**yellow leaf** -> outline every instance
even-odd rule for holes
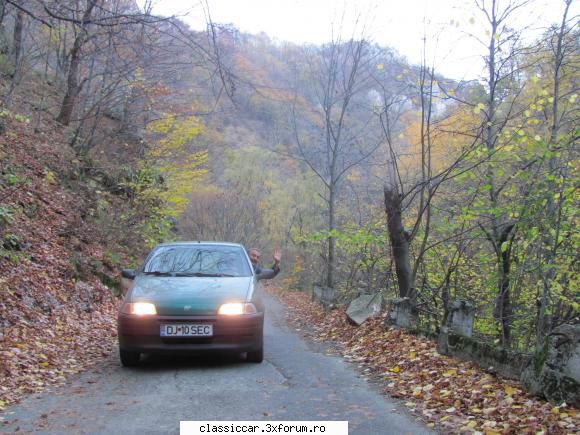
[[[416,358],[416,353],[414,352],[409,352],[408,357],[409,359],[413,359]]]
[[[426,426],[430,428],[434,428],[435,424],[433,423],[428,423]]]
[[[391,372],[395,373],[399,373],[400,372],[400,368],[398,365],[396,366],[392,368],[391,367]]]
[[[451,369],[447,371],[442,375],[445,377],[451,377],[456,375],[457,371],[455,369]]]
[[[467,425],[467,427],[472,428],[476,426],[477,426],[477,422],[475,421],[470,421]]]
[[[45,362],[40,363],[40,366],[45,367],[45,368],[49,366],[49,363],[45,361]]]
[[[520,391],[508,385],[507,385],[503,387],[506,394],[510,396]]]

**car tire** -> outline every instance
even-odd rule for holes
[[[122,349],[119,351],[121,363],[124,367],[133,367],[138,365],[140,360],[140,354],[139,352],[135,352],[129,351]]]
[[[263,344],[258,350],[247,352],[246,360],[249,362],[256,363],[262,363],[263,359]]]

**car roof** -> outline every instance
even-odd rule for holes
[[[229,242],[209,241],[178,241],[174,242],[168,242],[159,244],[157,247],[174,246],[181,246],[202,245],[212,245],[223,246],[240,247],[244,248],[242,244]]]

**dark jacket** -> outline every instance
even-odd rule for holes
[[[273,265],[272,268],[268,269],[269,268],[264,268],[260,265],[258,264],[259,265],[254,265],[254,270],[257,276],[258,280],[265,279],[271,279],[275,277],[280,271],[280,267],[276,265]]]

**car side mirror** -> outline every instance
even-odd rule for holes
[[[123,278],[128,278],[126,279],[134,280],[136,276],[135,270],[133,269],[122,269],[121,274]]]

